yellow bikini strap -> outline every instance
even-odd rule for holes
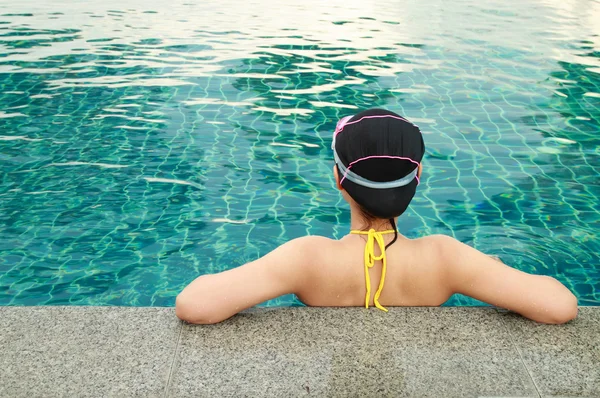
[[[374,297],[374,303],[377,308],[386,312],[389,311],[379,303],[379,298],[383,288],[385,280],[387,261],[386,262],[385,243],[382,235],[397,232],[393,230],[379,231],[379,232],[372,229],[368,231],[351,230],[351,234],[368,235],[367,242],[365,247],[364,256],[365,270],[366,288],[365,307],[368,308],[371,289],[370,279],[368,269],[373,267],[376,260],[382,260],[382,272],[379,286]],[[381,253],[379,256],[375,256],[374,249],[376,240]]]

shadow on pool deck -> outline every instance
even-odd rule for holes
[[[600,307],[582,307],[576,321],[560,326],[540,325],[515,315],[490,308],[392,308],[389,313],[357,308],[294,308],[253,310],[216,325],[202,326],[184,324],[177,319],[172,308],[106,307],[0,307],[0,397],[131,397],[309,396],[506,397],[575,396],[580,397],[600,397]]]

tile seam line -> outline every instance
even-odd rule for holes
[[[524,361],[523,356],[521,351],[514,341],[513,336],[501,313],[497,310],[499,316],[504,329],[508,335],[510,341],[513,347],[517,352],[521,361],[521,362],[525,369],[537,393],[539,398],[543,398],[540,390],[532,375],[530,370]]]
[[[167,398],[170,390],[176,361],[178,356],[181,341],[183,333],[183,330],[185,326],[183,321],[179,320],[179,324],[180,328],[179,330],[179,334],[170,367],[168,377],[163,396],[163,398]]]

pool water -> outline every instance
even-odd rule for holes
[[[523,271],[555,276],[575,292],[581,305],[600,305],[600,25],[600,2],[547,0],[518,2],[459,0],[408,1],[400,5],[382,1],[290,1],[274,8],[271,1],[206,1],[200,6],[180,1],[23,2],[0,2],[0,305],[98,305],[173,306],[176,294],[198,275],[225,270],[257,258],[289,239],[310,234],[340,238],[349,231],[349,209],[333,186],[331,135],[338,118],[372,107],[385,107],[408,117],[422,128],[427,148],[422,183],[408,211],[400,218],[399,229],[408,238],[440,233],[451,235]],[[294,296],[283,296],[264,305],[298,305]],[[456,295],[448,305],[472,305],[478,302]]]

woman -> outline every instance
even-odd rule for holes
[[[422,170],[421,162],[425,149],[422,136],[418,127],[395,113],[379,109],[371,109],[339,121],[334,134],[332,147],[335,161],[333,171],[337,187],[351,207],[350,233],[338,241],[318,236],[307,236],[287,242],[262,258],[228,271],[198,277],[176,297],[176,315],[189,323],[208,324],[220,322],[243,310],[270,299],[292,293],[308,306],[374,306],[385,312],[387,306],[439,306],[457,292],[499,307],[506,308],[541,323],[563,323],[577,317],[577,299],[567,288],[553,278],[528,274],[512,268],[448,236],[438,235],[409,239],[399,234],[396,229],[397,219],[407,208],[415,193]]]

